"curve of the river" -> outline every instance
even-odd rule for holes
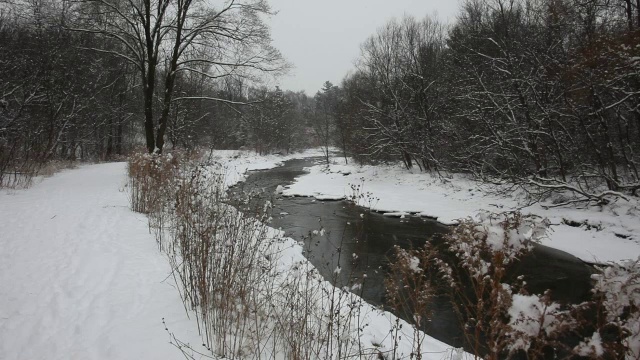
[[[253,196],[248,207],[261,206],[262,202],[269,200],[273,202],[271,226],[282,229],[286,235],[306,244],[305,256],[316,266],[326,279],[332,279],[335,285],[342,286],[367,274],[363,289],[358,291],[366,301],[375,305],[384,305],[384,280],[386,264],[395,244],[404,247],[416,247],[433,237],[448,231],[448,227],[430,219],[413,217],[403,219],[387,217],[353,205],[345,201],[320,201],[313,198],[273,196],[277,187],[293,183],[296,177],[305,174],[304,168],[319,163],[319,158],[287,160],[282,167],[251,172],[245,181],[232,188],[232,192],[248,192],[264,194],[264,196]],[[519,275],[524,275],[531,292],[539,293],[551,288],[554,299],[561,302],[578,303],[587,299],[590,293],[592,268],[578,259],[564,252],[537,244],[533,252],[520,261],[513,270]],[[431,307],[433,313],[431,321],[424,330],[430,335],[453,346],[463,346],[462,334],[459,322],[447,298],[442,296],[435,299]],[[325,229],[324,236],[314,235],[313,230]],[[337,276],[335,270],[339,265],[342,269]],[[406,319],[406,314],[396,314]],[[353,260],[353,254],[357,255],[357,261]]]

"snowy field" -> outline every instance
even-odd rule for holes
[[[445,180],[417,171],[408,171],[401,165],[366,166],[344,165],[344,158],[334,157],[330,166],[318,165],[308,169],[309,173],[299,178],[282,193],[289,196],[313,196],[319,199],[341,199],[353,196],[352,186],[360,186],[359,194],[370,193],[358,200],[358,204],[392,216],[418,215],[434,218],[445,224],[453,224],[459,219],[475,215],[482,210],[499,211],[520,209],[524,214],[531,213],[548,218],[552,224],[550,236],[541,242],[545,245],[568,252],[585,261],[598,263],[617,262],[626,259],[636,259],[640,254],[640,202],[633,198],[628,202],[620,200],[604,207],[592,207],[585,209],[574,207],[544,208],[540,203],[527,207],[522,198],[492,195],[476,182],[458,177]],[[586,223],[590,226],[575,227],[566,225],[566,221],[577,223]]]
[[[200,350],[201,342],[193,316],[189,320],[170,274],[170,266],[149,231],[146,216],[130,211],[126,188],[126,163],[112,163],[86,166],[62,172],[38,182],[28,190],[0,190],[0,359],[184,359],[184,355],[171,344],[163,320],[176,337]],[[230,152],[216,152],[215,156],[228,168],[228,185],[242,180],[246,170],[274,167],[287,158],[320,154],[311,150],[303,154],[280,157],[260,157],[246,153]],[[385,351],[394,346],[390,333],[396,317],[366,305],[362,311],[367,326],[360,339]],[[463,354],[443,343],[427,337],[423,346],[426,350],[425,359],[461,359]],[[291,267],[296,261],[304,261],[301,246],[289,238],[289,251],[280,259],[282,267]],[[407,324],[400,320],[403,327],[399,350],[407,356],[411,351],[412,332]]]

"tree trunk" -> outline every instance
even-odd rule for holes
[[[147,82],[143,91],[144,93],[144,98],[145,108],[144,112],[145,116],[145,122],[144,124],[145,128],[146,146],[149,153],[153,153],[156,147],[154,135],[153,107],[153,91],[154,93],[153,85],[149,85]]]
[[[409,170],[412,169],[413,165],[412,159],[410,154],[407,151],[403,150],[402,153],[403,159],[405,163],[405,165]]]
[[[144,0],[145,11],[144,15],[145,19],[143,22],[144,26],[147,68],[146,69],[146,74],[144,64],[141,66],[143,79],[142,79],[144,98],[145,128],[146,144],[149,153],[154,153],[156,146],[154,134],[153,104],[156,80],[156,72],[158,60],[157,45],[153,36],[151,26],[151,0]]]
[[[178,9],[178,15],[176,33],[176,38],[173,49],[169,69],[165,81],[165,89],[164,94],[163,107],[156,136],[156,146],[158,150],[158,153],[161,153],[164,145],[164,138],[167,126],[175,82],[177,65],[180,54],[179,54],[182,37],[182,31],[185,19],[185,16],[189,8],[188,2],[184,7]]]
[[[633,26],[634,20],[633,22],[633,17],[632,0],[625,0],[625,5],[627,17],[629,31],[633,31]]]
[[[116,154],[118,155],[122,155],[122,151],[123,133],[123,119],[121,119],[118,124],[117,126],[116,145]]]
[[[123,83],[123,89],[121,89],[118,98],[118,109],[119,117],[116,124],[115,145],[115,150],[117,155],[122,155],[123,128],[123,124],[125,120],[125,116],[123,110],[125,98],[125,95],[128,91],[127,85],[126,76],[122,77]],[[129,71],[127,64],[125,62],[125,74]]]
[[[113,152],[113,142],[114,126],[113,117],[109,115],[109,118],[107,126],[107,134],[106,132],[107,139],[107,143],[106,152],[105,156],[107,159],[111,157]]]

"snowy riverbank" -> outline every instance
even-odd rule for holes
[[[184,357],[170,342],[162,319],[175,336],[199,349],[201,342],[194,316],[188,317],[170,275],[170,266],[150,233],[146,216],[130,211],[126,187],[126,163],[113,163],[78,167],[42,180],[27,190],[0,190],[0,359],[146,359],[178,359]],[[448,224],[483,209],[502,210],[518,208],[517,200],[487,194],[473,182],[459,178],[446,182],[422,173],[408,171],[399,166],[370,166],[342,165],[342,159],[335,159],[335,164],[313,166],[283,193],[287,195],[315,196],[321,199],[341,198],[353,195],[352,184],[361,186],[361,204],[398,216],[432,216]],[[574,254],[588,261],[615,261],[640,255],[638,205],[618,202],[602,209],[555,208],[545,209],[539,205],[524,207],[522,211],[545,216],[551,219],[553,232],[545,244]],[[225,169],[227,187],[244,180],[247,171],[272,168],[289,159],[322,155],[317,149],[286,156],[258,156],[250,152],[216,151],[211,154]],[[359,339],[365,344],[386,352],[392,348],[394,340],[391,334],[397,318],[364,303],[359,316],[366,325]],[[278,267],[293,274],[302,262],[309,266],[302,254],[302,247],[292,239],[283,239]],[[427,336],[424,346],[425,359],[447,359],[455,357],[456,349]],[[402,320],[404,334],[398,352],[411,353],[411,327]],[[589,223],[592,227],[575,227],[564,225],[565,220]]]
[[[309,174],[299,177],[294,184],[284,190],[283,194],[289,196],[313,196],[319,199],[340,199],[352,196],[354,192],[352,186],[360,186],[359,194],[369,194],[358,199],[358,204],[392,216],[413,215],[435,218],[445,224],[455,223],[457,219],[473,216],[482,210],[499,211],[519,209],[525,214],[530,213],[549,218],[552,225],[549,237],[543,240],[543,244],[572,254],[585,261],[600,263],[637,258],[640,254],[640,203],[636,198],[629,201],[619,200],[607,206],[586,208],[570,207],[544,208],[541,203],[528,206],[515,194],[511,197],[490,194],[479,183],[458,176],[445,180],[417,171],[409,171],[400,165],[361,166],[352,164],[344,165],[344,159],[335,157],[330,166],[319,165],[309,168]]]
[[[4,360],[21,359],[176,359],[185,357],[171,343],[163,321],[180,341],[191,344],[197,350],[202,349],[195,318],[187,316],[170,274],[171,268],[150,234],[146,216],[130,211],[126,187],[126,163],[111,163],[86,166],[62,172],[43,180],[26,190],[0,190],[0,358]],[[377,350],[369,355],[374,359],[378,351],[392,351],[395,342],[394,326],[403,325],[398,334],[397,353],[407,358],[412,351],[413,332],[410,326],[389,313],[380,311],[365,303],[359,311],[362,329],[357,331],[363,345]],[[302,154],[280,157],[260,157],[244,152],[218,152],[214,154],[227,170],[227,186],[242,180],[247,170],[272,167],[289,158],[320,154],[312,150]],[[278,267],[293,272],[298,271],[301,262],[311,268],[302,254],[302,246],[292,239],[283,239]],[[462,352],[427,336],[423,343],[424,359],[461,359]],[[321,287],[330,287],[329,282],[321,282]]]

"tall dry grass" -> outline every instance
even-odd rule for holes
[[[129,160],[129,188],[132,210],[148,214],[150,230],[154,233],[160,249],[167,257],[186,310],[195,316],[203,341],[204,349],[196,349],[172,337],[174,343],[189,359],[213,355],[233,359],[329,359],[376,358],[380,353],[361,342],[361,333],[365,325],[362,320],[363,300],[352,292],[353,286],[336,287],[327,282],[310,263],[300,255],[301,251],[292,249],[300,245],[282,237],[282,233],[267,226],[270,212],[269,204],[249,212],[240,212],[230,203],[247,203],[246,199],[229,199],[224,184],[224,172],[219,164],[172,155],[136,155]]]

